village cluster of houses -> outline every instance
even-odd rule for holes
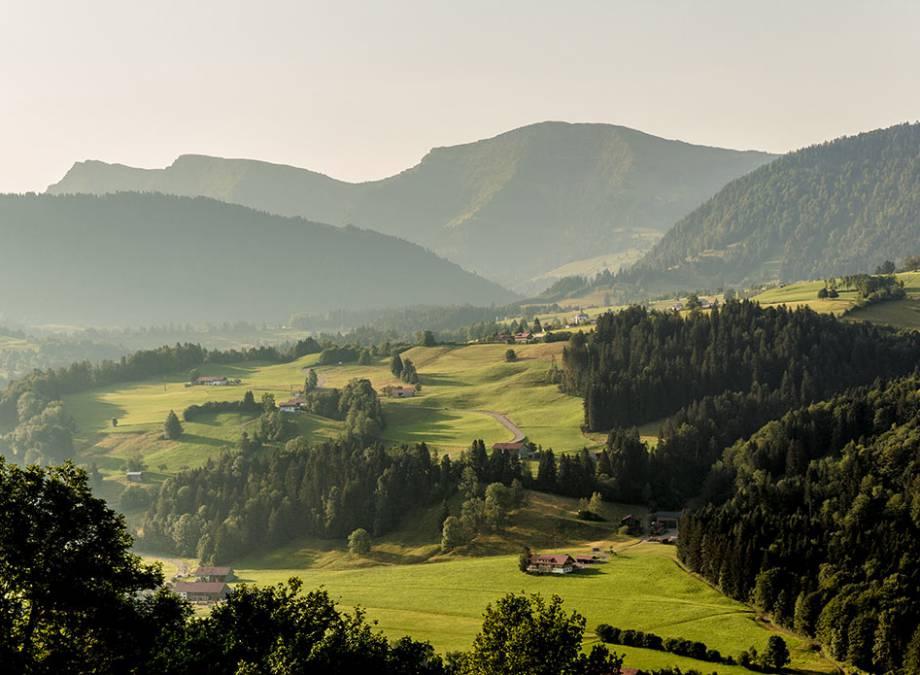
[[[529,331],[515,333],[505,332],[496,334],[490,342],[503,343],[526,344],[534,342],[545,335],[545,333],[541,333],[535,334]]]
[[[511,344],[528,344],[540,341],[546,337],[547,332],[520,331],[515,333],[507,332],[501,332],[496,334],[490,338],[481,340],[480,342],[500,343]],[[567,329],[583,327],[590,325],[594,322],[589,315],[583,312],[579,311],[563,327]]]
[[[584,569],[589,566],[603,563],[607,561],[607,557],[598,548],[594,548],[591,554],[573,556],[565,553],[557,554],[537,554],[531,555],[526,569],[527,573],[546,575],[551,574],[560,575],[569,574]]]
[[[186,387],[199,386],[229,386],[242,384],[240,379],[227,378],[226,376],[199,376],[185,384]]]
[[[175,577],[171,586],[172,590],[178,595],[193,603],[205,603],[209,604],[223,600],[231,590],[226,583],[235,578],[231,567],[200,566],[187,577]]]

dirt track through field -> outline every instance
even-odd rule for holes
[[[492,411],[479,411],[490,416],[501,424],[513,434],[514,436],[510,442],[518,442],[524,439],[525,435],[523,431],[518,427],[506,416],[500,413]]]

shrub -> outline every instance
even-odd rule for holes
[[[350,553],[357,555],[365,555],[369,553],[371,549],[371,539],[369,534],[365,528],[358,528],[351,532],[348,538],[348,549]]]

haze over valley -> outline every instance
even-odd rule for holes
[[[126,3],[10,3],[0,22],[1,91],[0,160],[0,674],[8,675],[296,675],[370,672],[381,675],[743,675],[753,673],[920,675],[920,86],[920,8],[910,3],[600,3],[264,2]]]

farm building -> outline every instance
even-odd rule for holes
[[[230,384],[230,382],[226,376],[199,376],[186,386],[194,385],[207,386],[226,386]]]
[[[125,475],[127,480],[130,482],[143,482],[143,471],[128,471]]]
[[[528,572],[540,574],[565,574],[572,573],[575,569],[575,560],[569,554],[550,554],[546,555],[534,555],[530,557],[530,562],[527,568]]]
[[[583,325],[587,325],[591,323],[589,315],[583,312],[577,312],[573,318],[572,325],[578,326]]]
[[[530,459],[536,456],[533,446],[526,438],[519,441],[494,443],[491,450],[502,450],[514,453],[521,459]]]
[[[528,331],[529,332],[522,332],[516,333],[513,337],[515,343],[521,344],[525,344],[530,342],[534,339],[533,333]]]
[[[175,593],[191,602],[216,602],[224,599],[229,592],[229,588],[224,582],[176,582],[172,588]]]
[[[679,531],[679,520],[682,514],[680,511],[659,511],[649,514],[649,531],[655,534],[660,534],[670,530]]]
[[[293,398],[279,404],[279,409],[283,412],[287,412],[291,413],[300,412],[305,407],[305,401],[300,398]]]
[[[234,576],[232,567],[210,566],[199,566],[193,573],[194,576],[198,577],[205,582],[226,582]]]

